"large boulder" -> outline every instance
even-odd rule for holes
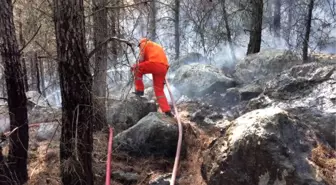
[[[122,100],[109,100],[107,111],[107,122],[115,128],[116,133],[118,133],[131,127],[134,125],[141,119],[147,115],[151,112],[155,112],[157,109],[156,105],[154,101],[148,101],[148,99],[141,97],[131,96],[126,99]]]
[[[325,137],[329,144],[335,147],[336,145],[335,141],[336,135],[335,130],[336,110],[336,69],[335,65],[328,65],[317,63],[312,63],[304,65],[296,66],[281,75],[278,80],[268,83],[265,94],[269,96],[273,101],[272,105],[288,110],[294,111],[303,118],[308,119],[312,126],[317,130],[319,134]]]
[[[152,112],[140,120],[137,124],[130,128],[116,135],[113,141],[113,148],[117,151],[125,152],[131,155],[138,156],[159,156],[174,157],[175,155],[178,137],[178,130],[177,125],[173,119],[166,116],[160,113],[156,112]]]
[[[336,97],[336,69],[335,65],[324,65],[317,63],[310,63],[308,64],[300,65],[292,67],[291,69],[284,72],[277,78],[269,81],[266,85],[265,94],[266,94],[273,98],[281,100],[295,100],[300,99],[300,102],[292,102],[292,106],[298,103],[303,104],[309,104],[309,106],[313,105],[315,101],[320,101],[324,98],[323,102],[330,105],[323,108],[329,108],[335,110],[332,102]]]
[[[251,100],[246,107],[245,113],[246,112],[256,109],[268,107],[278,107],[293,113],[298,116],[302,120],[308,120],[305,122],[316,129],[317,133],[324,137],[332,147],[336,147],[335,137],[336,139],[335,129],[336,111],[336,67],[333,65],[323,63],[307,63],[309,64],[298,65],[293,67],[289,70],[283,72],[278,77],[271,80],[266,83],[265,89],[264,93],[260,96]]]
[[[263,85],[264,82],[274,77],[278,74],[285,70],[290,68],[295,65],[302,64],[302,60],[301,60],[299,55],[291,51],[285,50],[265,50],[258,53],[249,55],[244,58],[237,63],[235,70],[235,75],[239,82],[248,84],[255,81]]]
[[[189,96],[196,96],[203,95],[207,93],[210,93],[214,91],[225,91],[227,88],[234,87],[236,84],[234,80],[224,75],[221,70],[213,66],[204,64],[188,64],[190,65],[185,65],[179,68],[176,72],[173,81],[174,86],[183,94]]]
[[[223,183],[233,185],[247,185],[290,184],[325,185],[330,179],[319,176],[317,168],[321,165],[315,163],[311,160],[314,149],[321,145],[331,149],[327,144],[322,141],[306,123],[302,122],[288,112],[279,108],[271,108],[254,110],[238,118],[231,124],[227,127],[225,135],[215,140],[204,154],[204,161],[202,167],[202,174],[208,185],[222,185]],[[324,170],[331,174],[334,167],[336,167],[336,162],[329,164],[329,168]],[[331,157],[325,156],[326,160]]]

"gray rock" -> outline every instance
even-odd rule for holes
[[[222,185],[224,182],[231,185],[294,184],[325,185],[326,184],[323,180],[316,176],[317,169],[306,159],[310,157],[311,152],[317,145],[317,143],[322,143],[328,146],[316,135],[312,129],[289,113],[279,108],[271,108],[260,109],[250,112],[236,119],[227,130],[224,136],[217,139],[204,154],[204,161],[202,167],[202,174],[208,185]]]
[[[60,132],[61,126],[57,126],[60,124],[57,122],[52,122],[48,123],[41,123],[38,130],[37,129],[37,133],[35,137],[37,141],[41,141],[48,140],[52,139],[52,138],[54,135],[55,133],[56,138],[53,138],[53,139],[57,139],[59,135],[59,134],[56,133],[56,131],[58,127],[58,132]]]
[[[271,80],[266,83],[266,94],[269,94],[271,97],[279,99],[293,99],[298,97],[307,96],[317,96],[316,92],[326,94],[333,97],[336,97],[334,94],[334,89],[336,80],[332,77],[336,76],[335,69],[336,69],[334,65],[324,65],[316,63],[307,64],[295,66],[289,70],[283,72],[278,78]],[[326,92],[320,92],[324,90]]]
[[[215,91],[225,91],[227,88],[234,87],[236,84],[234,80],[230,78],[225,76],[220,69],[210,65],[200,64],[188,64],[190,65],[185,65],[179,68],[176,72],[173,81],[174,86],[183,94],[189,96],[198,96]]]
[[[322,138],[330,145],[336,150],[336,113],[330,113],[322,112],[318,110],[306,107],[304,108],[297,108],[289,109],[285,110],[296,116],[301,122],[306,124],[310,126],[314,129],[315,129],[315,133],[321,138]]]
[[[250,84],[246,85],[238,89],[240,96],[240,100],[242,101],[246,101],[259,96],[263,91],[263,90],[260,85],[254,84]]]
[[[316,133],[324,137],[329,144],[335,147],[335,140],[336,136],[334,127],[335,129],[336,101],[336,67],[332,65],[317,63],[310,63],[306,64],[294,66],[290,69],[283,72],[276,78],[266,83],[265,92],[260,96],[249,101],[244,112],[246,112],[261,108],[270,107],[279,107],[298,116],[301,120],[315,129]]]
[[[210,125],[214,124],[219,120],[223,119],[223,116],[217,108],[217,111],[215,107],[204,106],[200,106],[198,110],[194,112],[191,116],[191,121],[195,122],[200,125]]]
[[[170,185],[171,175],[171,173],[167,173],[169,174],[164,174],[157,177],[149,182],[149,185]],[[178,183],[174,183],[177,185],[178,185]]]
[[[299,55],[291,51],[283,50],[265,50],[256,54],[252,54],[247,56],[242,60],[237,63],[235,70],[235,76],[241,83],[248,84],[254,81],[258,81],[262,86],[265,81],[275,76],[285,70],[289,69],[293,66],[298,64],[302,64],[302,60],[301,60]]]
[[[130,155],[141,156],[161,156],[174,157],[175,155],[178,137],[178,130],[177,125],[173,119],[168,117],[163,114],[156,112],[151,112],[145,117],[140,120],[137,124],[115,136],[113,143],[113,148],[117,151],[121,151],[129,153]]]
[[[138,174],[134,172],[126,172],[119,170],[115,170],[117,171],[113,171],[112,174],[111,173],[113,179],[123,183],[123,184],[127,184],[136,183],[140,178],[139,174]]]
[[[110,104],[107,109],[107,120],[108,124],[112,125],[117,133],[118,133],[131,127],[137,123],[141,118],[145,117],[148,113],[153,112],[155,112],[157,109],[155,102],[151,102],[144,98],[132,96],[130,96],[130,97],[124,100],[119,101],[117,100]]]

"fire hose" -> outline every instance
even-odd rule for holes
[[[178,124],[178,133],[179,131],[178,140],[176,154],[171,178],[170,185],[174,185],[175,183],[176,177],[179,161],[181,149],[182,142],[182,138],[183,128],[181,123],[179,114],[172,94],[168,80],[166,78],[166,83],[169,94],[171,98],[172,103],[174,108],[174,112],[175,112]],[[108,151],[106,165],[106,185],[110,185],[110,183],[111,177],[110,179],[111,171],[111,157],[112,153],[113,135],[113,128],[110,127],[109,132]]]
[[[183,128],[181,123],[180,118],[175,102],[171,91],[170,86],[167,79],[166,78],[166,82],[167,88],[171,98],[176,116],[178,124],[178,133],[179,131],[178,140],[176,154],[175,158],[174,165],[172,173],[172,177],[170,183],[170,185],[174,185],[175,183],[176,177],[179,161],[180,154],[181,150],[182,140],[182,136]]]
[[[113,128],[110,127],[109,130],[109,135],[108,148],[108,152],[106,166],[106,185],[110,185],[111,177],[110,178],[111,172],[111,163],[112,151],[113,135]]]

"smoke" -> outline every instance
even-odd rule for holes
[[[232,50],[229,44],[224,44],[220,46],[219,45],[218,49],[214,54],[211,61],[211,64],[219,68],[221,68],[225,67],[230,68],[234,67],[238,59],[239,60],[240,60],[245,57],[246,53],[246,46],[241,46],[237,45],[233,46],[233,48],[234,52]],[[235,54],[234,55],[233,57],[233,53]]]

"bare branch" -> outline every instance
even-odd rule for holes
[[[37,41],[34,42],[48,55],[48,57],[44,56],[38,57],[39,58],[50,58],[54,60],[57,60],[56,57],[52,56],[52,54],[48,51]]]
[[[20,54],[32,41],[36,36],[37,35],[39,31],[42,26],[43,25],[40,25],[37,30],[31,38],[19,51]]]
[[[88,54],[88,58],[91,58],[95,53],[96,52],[102,47],[109,42],[113,40],[114,40],[125,43],[133,49],[134,44],[127,40],[115,37],[112,37],[105,39],[103,42],[99,43],[99,45],[95,48]]]
[[[148,3],[154,1],[152,0],[147,0],[149,1],[144,1],[131,4],[127,5],[119,6],[107,6],[97,10],[88,15],[84,16],[87,17],[88,17],[92,16],[98,12],[103,10],[106,9],[119,9],[131,7],[137,6],[139,5]]]

